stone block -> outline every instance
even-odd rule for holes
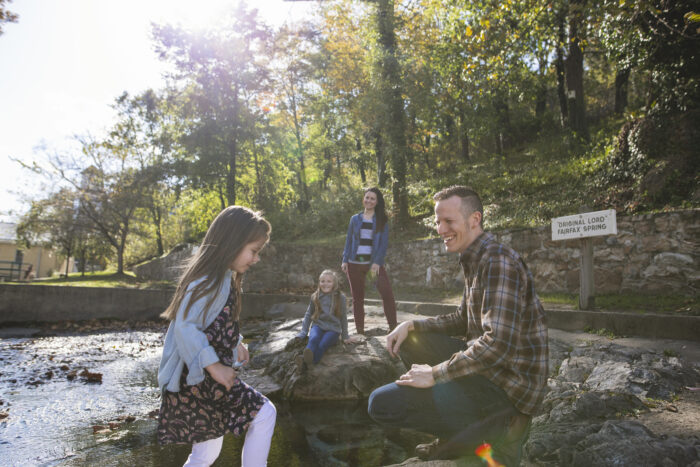
[[[693,258],[688,255],[681,254],[677,253],[665,252],[654,256],[652,262],[657,265],[661,265],[674,266],[679,268],[688,267],[694,267],[694,262]]]

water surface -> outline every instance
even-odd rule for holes
[[[0,411],[9,415],[0,422],[0,449],[3,466],[81,466],[88,465],[113,466],[161,466],[182,465],[190,450],[189,446],[159,446],[156,441],[156,412],[160,403],[156,377],[164,328],[142,330],[121,329],[86,333],[57,332],[54,336],[0,339]],[[303,466],[385,465],[402,461],[408,448],[401,438],[384,432],[370,421],[366,413],[366,401],[343,403],[303,403],[291,404],[277,401],[278,419],[268,465]],[[227,434],[221,455],[214,465],[240,465],[241,439]],[[101,375],[101,383],[87,382],[82,370]]]

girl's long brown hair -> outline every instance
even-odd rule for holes
[[[319,277],[319,284],[316,291],[310,296],[315,308],[311,318],[312,322],[317,320],[322,312],[322,308],[320,304],[319,296],[321,292],[320,287],[320,277],[327,275],[332,275],[334,283],[333,288],[331,291],[332,295],[332,302],[333,308],[332,313],[339,318],[341,317],[340,302],[342,295],[340,290],[338,277],[333,270],[327,269],[322,272]]]
[[[210,306],[221,286],[228,269],[247,244],[258,241],[268,241],[272,226],[259,213],[243,206],[229,206],[220,212],[211,224],[198,250],[187,263],[172,299],[166,310],[160,316],[173,321],[181,304],[187,293],[188,285],[201,277],[207,277],[192,289],[183,317],[186,317],[192,304],[206,295],[210,295],[204,307]],[[235,321],[239,318],[241,306],[240,294],[242,275],[234,272],[231,285],[236,296],[236,308],[233,313]]]

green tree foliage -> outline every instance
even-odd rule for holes
[[[188,176],[196,186],[201,186],[219,193],[222,208],[231,204],[236,204],[240,167],[246,165],[250,155],[244,148],[245,142],[255,139],[256,124],[261,118],[262,110],[258,105],[266,89],[268,70],[264,65],[269,32],[258,20],[256,10],[248,10],[243,2],[231,13],[231,22],[226,28],[214,29],[201,34],[170,26],[156,26],[154,30],[160,56],[174,64],[178,70],[174,77],[179,86],[175,91],[181,100],[185,126],[182,141],[187,150]]]
[[[8,23],[17,22],[18,18],[18,15],[8,10],[7,4],[11,3],[12,0],[0,0],[0,35],[4,34],[2,29],[3,23]]]
[[[294,240],[319,237],[342,238],[350,215],[360,209],[362,186],[382,186],[395,225],[423,233],[432,216],[432,193],[449,184],[469,184],[485,195],[488,221],[501,227],[543,224],[550,218],[571,213],[584,198],[593,200],[595,208],[631,211],[687,204],[697,191],[697,140],[699,12],[690,0],[556,0],[541,2],[534,0],[411,0],[332,0],[319,4],[316,14],[305,23],[271,30],[243,2],[233,9],[227,25],[199,33],[163,24],[153,28],[159,56],[175,67],[167,88],[117,98],[118,123],[106,140],[85,145],[82,160],[83,180],[72,178],[85,216],[112,246],[118,259],[127,246],[129,262],[159,254],[178,242],[199,240],[220,208],[235,203],[263,210],[273,224],[273,238]],[[112,221],[100,227],[97,218],[108,218]],[[130,234],[131,243],[119,240]]]
[[[152,233],[155,240],[158,257],[165,252],[163,228],[168,216],[174,205],[179,186],[174,168],[177,157],[183,151],[176,142],[177,130],[177,121],[166,97],[160,96],[153,90],[148,90],[141,94],[132,97],[125,93],[118,98],[114,106],[118,113],[118,121],[112,130],[108,144],[115,150],[127,151],[135,162],[142,191],[142,202],[140,206],[149,220],[152,228],[147,230],[148,235]]]
[[[33,201],[29,211],[23,215],[17,227],[17,234],[19,242],[24,248],[29,248],[34,244],[39,244],[56,250],[59,255],[67,259],[75,255],[77,246],[79,242],[83,228],[79,223],[77,204],[78,197],[75,191],[65,188],[45,199]],[[68,268],[68,261],[65,266]],[[66,270],[65,275],[70,271]]]

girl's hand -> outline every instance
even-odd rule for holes
[[[374,263],[371,265],[370,272],[373,277],[377,275],[379,271],[380,266],[378,264]]]
[[[234,386],[237,375],[236,371],[232,368],[228,366],[224,365],[220,362],[215,363],[210,365],[205,368],[209,373],[215,381],[224,386],[225,386],[226,390],[229,390]]]
[[[359,336],[352,336],[344,340],[344,343],[349,344],[351,344],[359,342],[360,338]]]
[[[247,347],[241,342],[240,341],[237,348],[238,350],[238,356],[237,361],[242,365],[246,364],[249,360],[249,353]]]
[[[347,262],[343,262],[341,265],[341,270],[345,273],[347,273],[348,265],[348,263]]]

